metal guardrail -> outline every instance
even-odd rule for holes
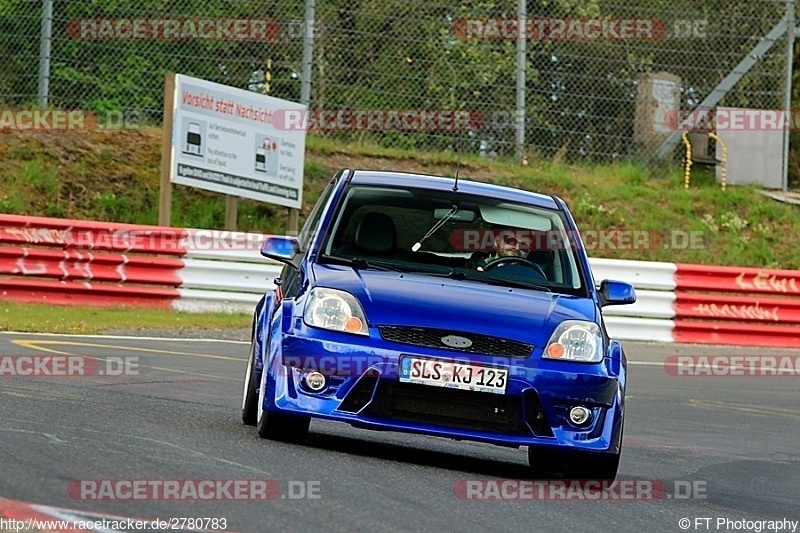
[[[185,267],[179,272],[183,282],[179,288],[180,297],[173,305],[178,310],[194,312],[214,311],[252,313],[255,306],[264,293],[275,287],[273,280],[279,276],[282,265],[263,258],[257,250],[239,250],[213,254],[202,251],[196,252],[189,249],[184,259]],[[219,259],[195,259],[196,254],[205,257],[216,255]]]

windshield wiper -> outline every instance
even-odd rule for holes
[[[381,261],[359,257],[347,258],[338,256],[326,255],[322,255],[321,259],[337,262],[341,264],[363,268],[370,268],[378,270],[391,271],[402,273],[404,273],[404,270],[393,264]]]
[[[553,292],[552,289],[544,285],[513,279],[501,278],[485,274],[479,274],[467,273],[467,271],[461,271],[451,270],[447,277],[454,279],[464,279],[511,287],[522,288],[549,292]]]

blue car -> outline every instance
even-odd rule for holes
[[[393,172],[342,170],[330,181],[297,237],[271,236],[262,245],[263,256],[285,263],[274,291],[268,292],[255,309],[251,347],[243,391],[242,418],[264,438],[300,443],[307,437],[312,417],[343,422],[358,428],[404,432],[527,448],[532,475],[539,477],[559,476],[574,479],[615,479],[622,445],[627,362],[621,345],[608,337],[601,310],[604,306],[634,303],[636,296],[631,284],[605,280],[596,287],[576,225],[565,203],[557,197],[472,181]]]

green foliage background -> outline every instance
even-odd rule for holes
[[[785,2],[772,0],[623,0],[527,0],[528,17],[567,18],[645,18],[665,24],[668,34],[652,40],[529,40],[526,57],[526,143],[530,156],[612,160],[639,156],[633,137],[637,77],[647,72],[668,72],[682,78],[682,107],[689,110],[704,98],[785,14]],[[475,111],[485,119],[480,131],[462,135],[451,132],[330,132],[325,134],[347,141],[367,141],[390,147],[427,151],[450,150],[463,143],[465,150],[489,156],[513,154],[516,69],[515,41],[460,39],[452,28],[459,19],[516,18],[516,0],[481,0],[465,3],[430,0],[317,0],[311,107],[318,109],[455,109]],[[133,3],[120,0],[54,1],[51,90],[51,106],[120,112],[145,123],[160,122],[165,73],[175,72],[263,92],[268,61],[271,96],[299,101],[302,65],[303,0],[146,0]],[[279,38],[268,42],[197,40],[74,40],[65,31],[70,21],[83,18],[167,18],[273,18],[284,28]],[[41,0],[0,0],[0,106],[31,106],[36,102]],[[785,49],[781,38],[724,99],[720,105],[780,109],[784,89]],[[706,35],[691,37],[671,34],[676,22],[703,21]]]

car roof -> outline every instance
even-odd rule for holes
[[[455,183],[454,178],[448,178],[437,176],[389,171],[355,170],[350,178],[351,183],[366,185],[380,185],[409,187],[444,191],[448,190],[452,191]],[[458,191],[467,194],[489,197],[522,203],[550,209],[560,209],[553,196],[487,183],[458,179]]]

